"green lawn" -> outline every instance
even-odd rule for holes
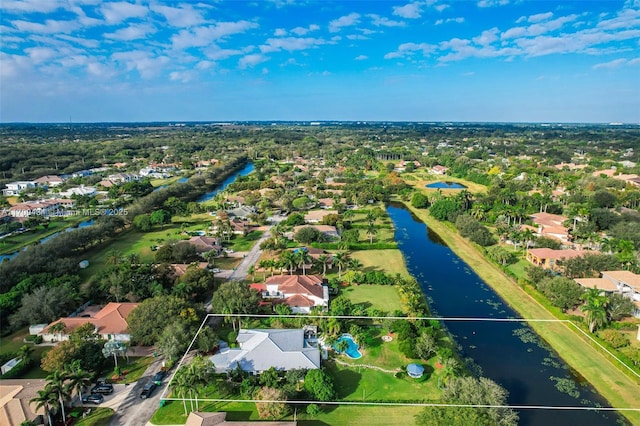
[[[110,408],[102,407],[97,408],[91,408],[91,413],[83,418],[81,413],[86,409],[76,409],[70,414],[78,413],[77,418],[78,419],[74,424],[78,426],[104,426],[108,425],[111,418],[114,414],[114,410]]]
[[[516,277],[519,277],[526,278],[527,275],[525,269],[527,266],[531,265],[531,263],[524,259],[519,259],[517,262],[508,266],[507,269],[514,273]]]
[[[235,251],[240,252],[245,252],[250,250],[263,234],[263,231],[250,231],[247,235],[243,237],[238,235],[228,243],[226,245]]]
[[[35,350],[30,356],[34,361],[34,365],[28,370],[24,372],[21,376],[16,378],[32,379],[43,378],[49,374],[40,368],[40,360],[44,354],[50,350],[52,346],[35,346],[31,344],[27,344]],[[0,353],[15,352],[19,350],[24,344],[23,340],[28,334],[28,327],[25,327],[7,336],[0,339]]]
[[[99,247],[91,249],[85,254],[84,258],[89,260],[90,266],[82,271],[81,276],[86,279],[96,274],[104,265],[109,252],[113,250],[121,252],[124,255],[133,253],[138,254],[142,263],[153,263],[155,256],[155,252],[151,250],[151,246],[161,245],[171,240],[178,240],[185,239],[177,225],[166,225],[163,229],[158,228],[146,233],[133,230],[128,230],[117,236],[117,238]]]
[[[154,358],[150,356],[146,357],[129,357],[129,363],[119,357],[118,360],[118,366],[120,367],[122,374],[125,374],[125,378],[124,381],[118,383],[132,383],[140,379],[150,364],[153,362]]]
[[[423,409],[419,407],[370,406],[324,406],[320,414],[314,419],[308,419],[308,416],[298,416],[298,424],[302,426],[322,426],[326,425],[357,426],[365,425],[372,426],[404,426],[411,425],[415,423],[414,417]]]
[[[400,274],[404,276],[409,275],[401,252],[397,249],[388,249],[386,250],[374,250],[356,251],[351,253],[351,257],[360,261],[362,265],[362,267],[358,269],[362,272],[366,272],[375,270],[384,272],[391,275]]]
[[[69,218],[58,220],[52,220],[46,229],[41,226],[35,229],[13,236],[0,239],[0,254],[11,253],[18,250],[23,247],[30,245],[43,238],[53,234],[71,226],[75,225],[90,218],[86,217],[75,216]]]
[[[360,285],[358,286],[350,286],[341,290],[342,294],[346,294],[353,304],[365,304],[366,307],[374,307],[386,312],[392,312],[396,310],[402,310],[402,304],[396,288],[394,286],[372,285]]]

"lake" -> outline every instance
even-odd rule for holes
[[[513,405],[583,407],[610,406],[588,383],[577,377],[560,357],[544,343],[525,322],[443,321],[456,342],[463,358],[472,358],[482,375],[495,381],[509,391],[508,404]],[[395,238],[404,256],[410,273],[418,280],[435,316],[444,317],[489,318],[519,318],[518,314],[503,301],[478,275],[419,220],[400,204],[391,204],[386,209],[396,229]],[[618,413],[575,410],[519,409],[520,425],[550,426],[555,425],[605,425],[628,424]],[[569,389],[569,393],[559,391],[559,387]]]

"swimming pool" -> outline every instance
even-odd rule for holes
[[[345,333],[337,340],[335,346],[334,344],[334,348],[337,351],[336,347],[340,341],[347,341],[348,346],[345,352],[347,356],[353,359],[357,359],[362,357],[362,354],[358,351],[359,346],[354,340],[350,334]]]

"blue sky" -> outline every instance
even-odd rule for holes
[[[587,122],[640,123],[640,0],[614,1],[431,0],[417,1],[207,1],[1,0],[0,9],[0,122],[27,121],[35,122],[293,120]]]

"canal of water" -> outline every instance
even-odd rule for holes
[[[196,201],[199,202],[204,202],[208,201],[212,199],[220,192],[224,190],[234,181],[240,176],[244,176],[249,174],[254,171],[254,163],[247,163],[242,169],[228,177],[214,190],[208,192],[199,197]]]
[[[575,375],[561,358],[542,341],[526,323],[515,322],[443,321],[457,343],[462,357],[472,359],[476,369],[508,390],[509,394],[508,403],[514,405],[567,407],[606,407],[610,406],[593,388]],[[395,238],[405,258],[409,272],[418,280],[434,314],[441,317],[488,318],[519,318],[518,314],[503,301],[481,278],[418,219],[400,204],[392,204],[386,209],[396,229]],[[519,409],[520,425],[605,425],[628,424],[623,417],[614,412],[575,410]]]

